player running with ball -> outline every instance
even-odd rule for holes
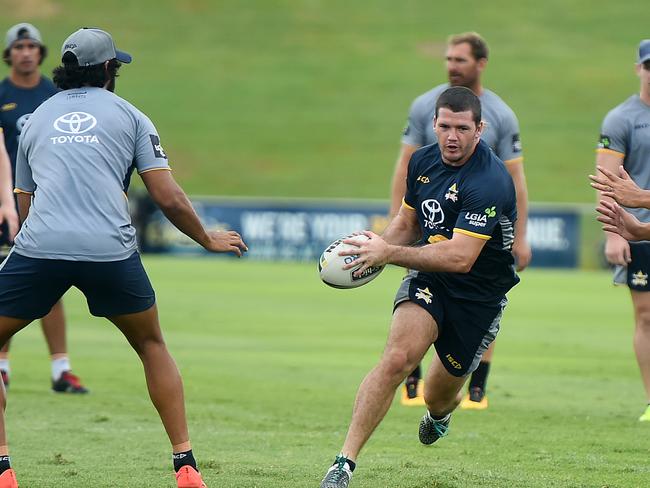
[[[367,267],[394,264],[412,270],[404,280],[396,296],[391,327],[386,347],[378,365],[366,376],[358,390],[350,426],[341,451],[321,483],[321,488],[348,488],[356,463],[357,456],[385,415],[394,397],[395,390],[420,361],[433,343],[437,353],[425,379],[425,399],[427,410],[420,423],[419,437],[422,444],[431,444],[447,434],[451,413],[459,403],[461,390],[468,376],[477,366],[483,353],[496,336],[502,312],[506,304],[505,293],[518,282],[511,251],[516,217],[516,200],[513,182],[504,165],[480,138],[483,129],[480,99],[466,87],[452,87],[442,93],[436,104],[434,121],[438,143],[418,149],[411,158],[408,167],[406,194],[401,208],[382,236],[365,232],[370,239],[362,243],[351,239],[345,242],[359,246],[340,255],[359,255],[358,259],[346,267],[350,269],[362,264],[357,273],[363,273]]]

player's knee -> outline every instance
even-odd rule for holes
[[[391,376],[401,379],[405,378],[417,365],[418,361],[411,359],[406,351],[398,349],[393,349],[385,352],[382,358],[382,365],[386,373]]]
[[[151,336],[153,337],[149,337],[143,338],[135,342],[131,342],[131,344],[138,355],[144,358],[145,357],[160,353],[166,351],[166,345],[161,337]]]
[[[637,327],[646,330],[650,330],[650,308],[646,309],[638,310],[636,316],[636,323]]]

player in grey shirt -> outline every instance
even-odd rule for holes
[[[609,112],[603,122],[598,144],[596,162],[605,172],[600,171],[600,177],[592,177],[596,182],[593,186],[600,191],[599,198],[608,202],[613,195],[607,173],[615,178],[622,166],[627,176],[642,189],[650,189],[650,39],[640,43],[636,66],[636,70],[640,80],[640,93],[632,96]],[[622,236],[614,232],[606,232],[605,255],[608,262],[616,266],[614,282],[628,285],[635,313],[635,322],[634,347],[647,397],[648,405],[639,420],[650,421],[650,288],[649,280],[650,270],[650,241],[630,243]],[[634,208],[629,211],[642,223],[650,223],[650,210],[646,208]]]
[[[450,86],[464,86],[472,90],[480,99],[485,127],[481,137],[505,164],[514,182],[517,200],[517,221],[515,225],[515,239],[512,249],[518,271],[525,269],[531,260],[531,249],[526,237],[528,209],[528,194],[523,165],[523,159],[518,122],[514,113],[498,95],[482,86],[481,76],[488,62],[488,45],[478,33],[471,32],[449,36],[446,57],[446,66],[449,82],[438,86],[416,98],[411,107],[402,139],[401,150],[396,164],[391,191],[391,216],[397,215],[406,189],[406,174],[411,155],[420,147],[438,142],[432,128],[436,102],[440,94]],[[461,404],[461,408],[478,409],[488,408],[485,394],[486,384],[495,343],[493,341],[470,380],[468,394]],[[421,384],[421,372],[419,367],[407,380],[402,396],[402,405],[424,405]]]
[[[129,214],[127,194],[132,171],[138,172],[152,198],[175,226],[211,252],[234,252],[238,257],[247,249],[240,236],[233,231],[211,232],[206,231],[183,191],[174,181],[156,129],[148,118],[129,103],[112,93],[119,64],[131,62],[131,56],[116,50],[110,34],[97,29],[80,29],[63,42],[61,66],[55,70],[54,81],[63,91],[44,103],[33,113],[21,136],[17,164],[16,189],[23,226],[8,257],[0,266],[0,344],[47,311],[72,286],[79,288],[86,297],[92,315],[106,317],[121,330],[142,360],[149,392],[171,442],[178,486],[200,488],[205,487],[193,456],[186,422],[181,377],[165,345],[159,325],[154,292],[141,263]],[[14,471],[10,468],[4,425],[4,416],[0,414],[0,485],[16,487]],[[0,388],[0,402],[4,402],[4,391]]]

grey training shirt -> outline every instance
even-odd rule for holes
[[[514,112],[500,97],[490,90],[484,89],[479,98],[481,102],[482,112],[482,118],[486,126],[480,138],[487,143],[501,160],[507,163],[517,161],[522,157],[522,150],[518,122]],[[433,128],[433,120],[435,113],[435,106],[439,95],[451,85],[447,83],[438,86],[419,96],[412,104],[409,112],[408,123],[403,133],[402,142],[414,146],[426,146],[437,142],[437,138]]]
[[[623,156],[623,166],[633,180],[643,189],[650,189],[650,106],[644,103],[637,94],[632,96],[609,112],[604,119],[601,129],[597,152],[612,152]],[[642,208],[636,209],[627,209],[643,222],[650,222],[650,210]]]
[[[100,88],[83,88],[60,92],[42,104],[33,114],[23,129],[18,148],[16,176],[16,192],[34,193],[28,217],[15,240],[15,252],[26,257],[80,261],[116,261],[128,258],[137,248],[134,228],[131,222],[126,194],[133,169],[140,173],[153,170],[169,170],[167,158],[160,144],[158,133],[149,118],[129,103],[111,92]]]

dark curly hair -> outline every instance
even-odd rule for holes
[[[118,73],[121,63],[115,59],[109,60],[106,69],[104,63],[100,64],[88,66],[79,66],[78,60],[74,54],[70,52],[66,52],[63,57],[63,64],[53,70],[53,81],[56,86],[62,90],[74,89],[86,86],[103,88],[109,82],[109,89],[114,86],[115,79],[119,76]]]

